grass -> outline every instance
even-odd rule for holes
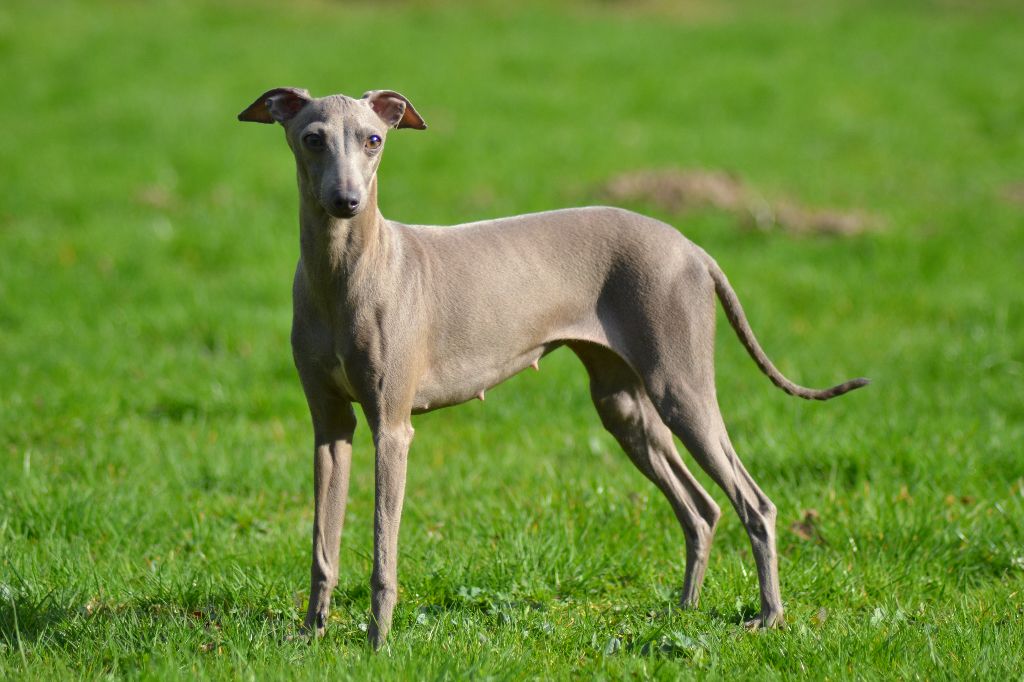
[[[728,677],[1015,678],[1024,667],[1024,287],[1024,207],[1012,197],[1024,167],[1024,14],[1011,3],[829,1],[812,4],[614,2],[463,7],[447,3],[332,4],[15,2],[0,6],[0,159],[0,677],[423,678]],[[719,527],[700,611],[673,609],[682,579],[683,539],[667,504],[600,428],[575,359],[561,351],[477,403],[417,418],[401,541],[400,602],[388,648],[374,656],[364,646],[372,524],[372,452],[365,425],[357,433],[351,500],[329,635],[314,644],[294,640],[307,596],[312,474],[308,417],[288,351],[290,277],[297,254],[295,178],[280,130],[236,124],[233,116],[261,92],[278,84],[304,86],[319,94],[392,87],[411,97],[432,128],[393,136],[381,172],[381,209],[395,220],[444,223],[600,201],[596,187],[621,171],[672,166],[730,169],[767,194],[880,215],[885,230],[848,239],[747,232],[712,210],[680,218],[633,206],[672,221],[717,258],[736,286],[764,346],[788,375],[812,386],[867,374],[873,386],[823,406],[792,400],[769,386],[723,324],[718,349],[720,400],[738,452],[780,510],[781,577],[790,628],[749,635],[740,625],[757,607],[756,579],[746,537],[730,509]],[[789,528],[813,508],[820,515],[809,540]]]

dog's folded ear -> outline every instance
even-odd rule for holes
[[[238,120],[271,124],[275,122],[283,123],[296,115],[311,99],[310,93],[306,89],[290,88],[275,88],[264,93],[248,107],[238,115]]]
[[[367,91],[362,97],[385,123],[394,128],[412,128],[421,130],[426,129],[427,125],[408,99],[395,91],[385,90]]]

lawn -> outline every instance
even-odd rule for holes
[[[452,2],[144,3],[12,0],[0,7],[0,505],[0,678],[144,677],[408,679],[633,677],[1018,678],[1024,667],[1024,73],[1024,11],[1011,2],[789,0],[767,7],[752,0],[456,4]],[[307,596],[312,496],[311,432],[289,349],[291,277],[298,251],[294,166],[279,129],[238,123],[234,116],[266,88],[304,86],[317,95],[391,88],[410,97],[431,128],[393,134],[380,174],[382,212],[397,221],[442,224],[608,200],[604,187],[623,172],[674,169],[728,172],[765,200],[870,215],[871,230],[853,235],[794,234],[782,226],[751,230],[741,215],[707,206],[681,212],[641,197],[625,205],[671,222],[716,257],[737,290],[763,346],[790,378],[817,387],[864,374],[873,385],[827,404],[806,403],[781,394],[756,370],[720,314],[717,356],[719,398],[738,453],[779,510],[780,572],[789,628],[749,634],[741,625],[758,608],[756,577],[747,537],[722,493],[698,474],[724,509],[699,610],[675,609],[683,575],[683,537],[667,503],[600,428],[577,359],[562,350],[470,405],[417,417],[400,545],[400,600],[388,646],[375,656],[365,646],[372,550],[373,447],[363,420],[356,436],[351,495],[329,635],[314,643],[296,638]]]

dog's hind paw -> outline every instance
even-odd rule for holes
[[[745,622],[744,627],[748,630],[753,632],[762,629],[784,629],[786,625],[783,613],[780,609],[779,611],[770,611],[759,614],[752,619]]]

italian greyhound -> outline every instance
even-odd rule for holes
[[[313,423],[315,507],[310,596],[304,631],[322,635],[338,575],[339,547],[348,490],[356,401],[362,406],[375,444],[374,556],[368,641],[376,650],[386,640],[397,598],[397,547],[412,429],[410,416],[484,397],[486,391],[564,345],[577,355],[589,374],[591,396],[601,420],[640,471],[658,487],[670,503],[686,537],[686,562],[681,605],[697,606],[720,509],[685,466],[674,445],[673,433],[727,496],[748,533],[759,578],[760,612],[747,627],[783,627],[775,534],[776,508],[742,465],[730,441],[717,402],[714,375],[715,299],[720,300],[730,323],[758,367],[784,392],[804,399],[827,400],[869,383],[858,378],[821,391],[802,387],[784,377],[759,346],[730,283],[714,259],[667,224],[622,209],[606,207],[571,208],[440,228],[402,224],[383,218],[377,206],[377,171],[390,129],[426,129],[426,124],[406,97],[390,90],[369,91],[357,100],[340,94],[315,99],[303,89],[277,88],[264,93],[238,116],[239,120],[282,125],[296,161],[299,195],[300,255],[293,283],[292,350]]]

